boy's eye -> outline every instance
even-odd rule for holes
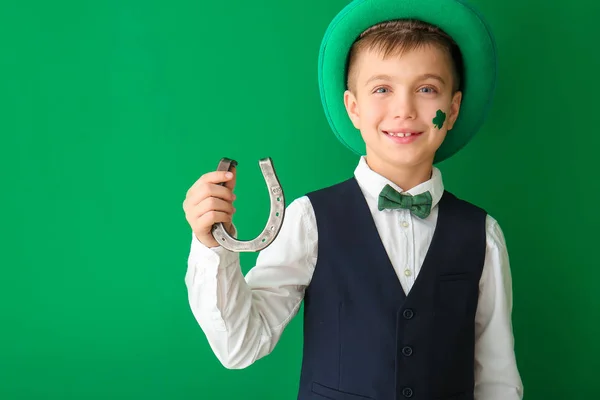
[[[436,89],[432,87],[424,87],[420,89],[420,90],[425,93],[437,93]]]
[[[380,88],[376,88],[374,92],[377,93],[384,93],[388,90],[387,89],[383,87],[378,87]]]

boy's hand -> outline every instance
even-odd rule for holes
[[[211,232],[212,226],[216,223],[222,222],[229,233],[233,235],[233,229],[232,220],[235,209],[232,204],[235,197],[233,190],[235,186],[236,176],[235,168],[231,168],[231,177],[227,177],[228,172],[222,171],[217,171],[206,173],[195,182],[186,193],[186,197],[183,203],[183,208],[188,222],[197,239],[207,247],[216,247],[220,245],[213,237]],[[225,185],[220,185],[220,183],[225,183]]]

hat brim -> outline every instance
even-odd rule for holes
[[[318,62],[318,77],[321,99],[327,119],[333,131],[340,141],[357,155],[365,155],[365,144],[359,132],[353,125],[347,114],[343,100],[343,95],[346,89],[345,74],[347,55],[355,39],[368,27],[387,20],[408,18],[421,20],[439,27],[452,37],[458,45],[463,57],[464,71],[463,94],[459,116],[452,129],[436,153],[434,163],[438,163],[452,156],[466,145],[480,128],[486,118],[493,99],[497,76],[497,61],[495,40],[484,18],[471,6],[460,0],[375,0],[356,0],[349,4],[332,20],[322,40]]]

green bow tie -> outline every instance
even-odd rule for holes
[[[432,203],[432,196],[428,191],[415,196],[408,194],[401,194],[389,185],[386,185],[382,190],[379,196],[378,205],[379,210],[388,209],[408,209],[415,215],[420,218],[425,218],[430,214]]]

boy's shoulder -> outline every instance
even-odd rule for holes
[[[444,189],[444,192],[440,201],[453,202],[457,206],[467,210],[475,211],[481,213],[487,214],[487,210],[481,205],[477,204],[477,203],[457,195],[447,189]]]
[[[358,183],[354,176],[348,178],[326,186],[314,189],[306,193],[306,197],[310,198],[314,198],[326,196],[339,195],[338,191],[339,192],[348,192],[352,190],[354,185],[358,188]]]

